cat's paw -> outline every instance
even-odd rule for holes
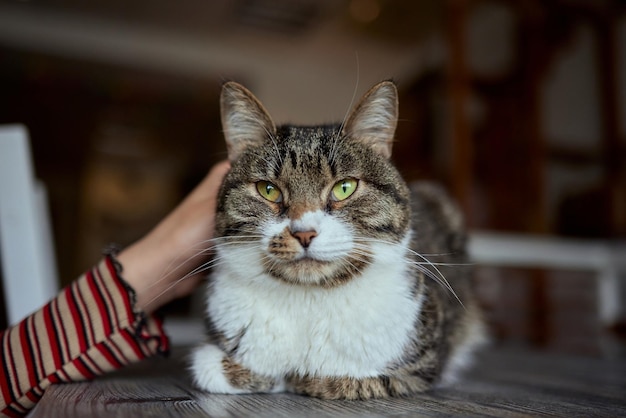
[[[212,393],[233,394],[239,394],[261,392],[282,392],[285,388],[283,380],[258,375],[234,361],[215,345],[207,344],[195,349],[191,358],[191,370],[194,383],[198,388]]]
[[[225,375],[224,364],[226,357],[223,351],[216,346],[211,344],[206,344],[195,349],[192,354],[190,369],[194,383],[198,388],[208,392],[214,393],[231,394],[247,393],[250,392],[233,386]]]

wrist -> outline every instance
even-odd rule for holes
[[[122,266],[124,280],[134,289],[136,296],[136,308],[147,312],[148,313],[158,308],[162,303],[156,302],[164,290],[165,280],[161,280],[163,274],[167,266],[167,261],[159,249],[155,247],[144,239],[133,244],[122,251],[118,254],[117,259]]]

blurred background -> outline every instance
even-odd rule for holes
[[[218,97],[221,83],[232,79],[242,82],[260,98],[276,121],[307,124],[342,120],[355,93],[359,96],[377,81],[392,78],[399,84],[401,114],[393,157],[407,180],[434,179],[445,184],[462,206],[472,231],[496,231],[513,237],[530,234],[548,242],[572,243],[609,248],[617,261],[626,259],[622,250],[626,229],[626,0],[233,0],[135,1],[109,0],[0,0],[0,124],[21,123],[29,129],[36,173],[48,189],[59,272],[63,286],[97,261],[108,242],[126,245],[146,233],[204,176],[211,164],[226,157],[219,120]],[[481,298],[496,341],[586,354],[619,354],[625,326],[626,276],[617,268],[609,282],[598,279],[598,269],[534,266],[501,266],[494,264],[478,268],[477,278]]]

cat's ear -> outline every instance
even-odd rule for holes
[[[364,95],[348,117],[343,129],[343,134],[349,138],[364,143],[386,158],[391,156],[392,145],[398,117],[398,95],[396,85],[391,81],[384,81],[374,86]]]
[[[228,82],[223,85],[220,98],[221,120],[227,147],[229,160],[234,162],[246,148],[264,143],[269,135],[275,135],[276,127],[269,114],[255,96],[243,86],[235,82]]]

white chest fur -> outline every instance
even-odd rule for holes
[[[361,276],[339,287],[328,289],[289,285],[266,276],[261,272],[259,255],[249,248],[231,249],[214,276],[213,288],[208,304],[208,313],[216,325],[229,337],[235,337],[244,331],[238,347],[236,360],[249,369],[263,375],[281,377],[289,373],[331,376],[367,377],[380,374],[388,364],[400,357],[414,328],[414,322],[421,305],[410,294],[412,282],[403,253],[396,245],[374,244],[375,261]]]

